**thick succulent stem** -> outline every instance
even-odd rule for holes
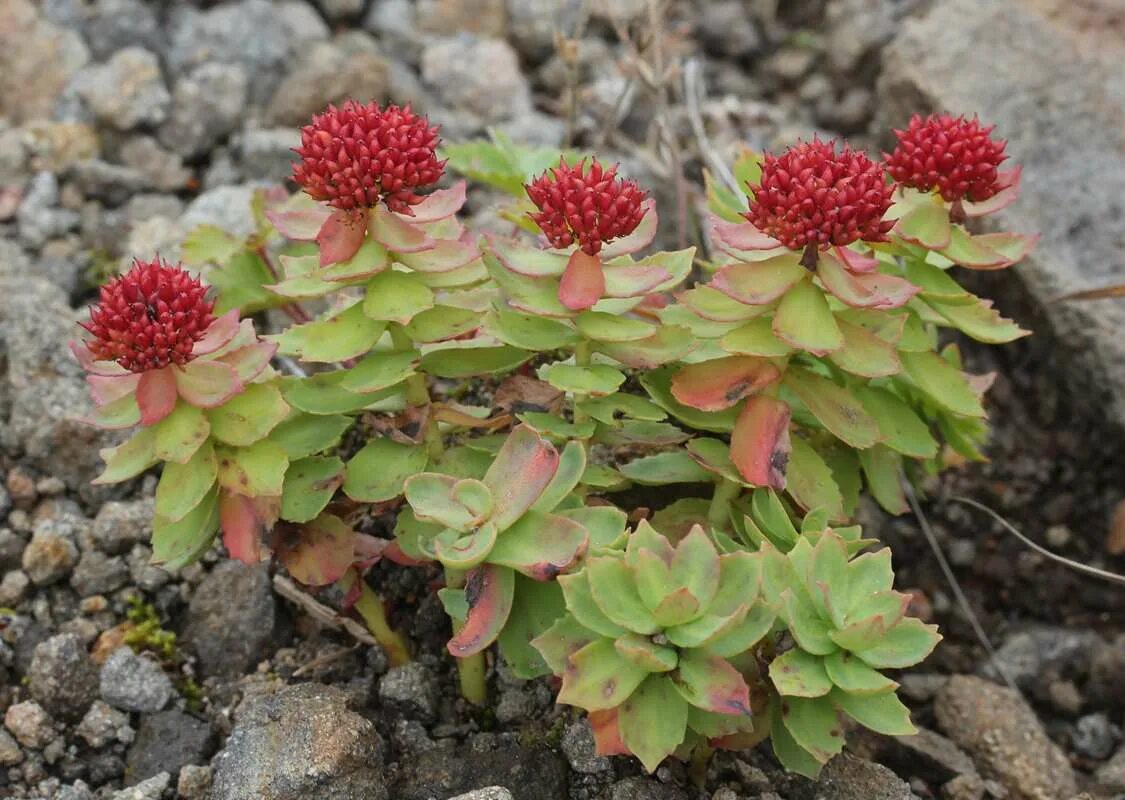
[[[387,655],[389,661],[392,666],[399,666],[411,661],[407,643],[389,624],[382,599],[374,592],[356,570],[349,570],[338,582],[339,588],[346,594],[358,585],[360,595],[353,606],[362,619],[371,633]]]
[[[730,504],[740,495],[742,486],[729,479],[724,478],[716,485],[708,511],[708,520],[712,527],[726,530],[729,526],[729,514]]]
[[[458,670],[461,693],[465,700],[476,706],[484,706],[487,702],[486,664],[483,651],[466,657],[456,658]],[[464,588],[465,580],[465,571],[445,567],[446,587],[454,589]],[[460,631],[463,623],[457,620],[452,620],[454,634]]]

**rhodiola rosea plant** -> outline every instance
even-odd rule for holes
[[[969,222],[1014,200],[1020,172],[1001,169],[1005,145],[977,121],[943,115],[913,119],[881,161],[838,142],[812,140],[775,155],[745,154],[735,166],[740,191],[708,183],[706,259],[695,249],[647,253],[659,228],[655,205],[644,188],[591,157],[561,153],[544,172],[541,152],[523,152],[506,140],[450,146],[442,161],[436,128],[408,108],[349,102],[318,115],[302,131],[293,174],[298,193],[264,192],[255,199],[256,230],[244,240],[202,227],[184,244],[186,266],[144,260],[103,288],[76,349],[97,405],[91,423],[138,432],[105,456],[104,482],[127,480],[162,462],[153,529],[154,559],[173,569],[201,556],[219,534],[229,555],[251,564],[271,558],[312,591],[336,584],[396,664],[409,659],[411,645],[395,632],[367,570],[377,561],[440,572],[463,696],[485,705],[490,652],[521,677],[558,676],[560,702],[587,712],[602,754],[634,754],[650,772],[665,758],[770,742],[784,766],[810,776],[843,747],[848,720],[894,735],[913,731],[890,671],[921,662],[940,639],[934,627],[907,616],[907,597],[894,590],[890,553],[852,524],[859,493],[866,490],[892,514],[906,511],[903,484],[956,458],[983,458],[985,376],[967,374],[946,330],[998,344],[1026,333],[955,282],[958,269],[1000,269],[1018,261],[1035,240],[1019,233],[974,233]],[[513,192],[511,234],[482,236],[462,223],[466,182],[435,188],[448,166]],[[624,505],[622,490],[647,486],[648,508]]]

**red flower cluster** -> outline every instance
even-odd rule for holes
[[[646,194],[635,181],[620,178],[616,175],[617,165],[605,170],[596,159],[592,159],[587,172],[584,160],[572,167],[562,158],[559,165],[524,187],[540,213],[529,213],[553,247],[563,249],[577,241],[581,250],[590,255],[597,255],[604,244],[633,233],[646,212],[642,206]]]
[[[435,151],[439,142],[438,128],[430,126],[427,119],[414,114],[410,108],[389,105],[384,109],[374,102],[365,105],[349,100],[339,109],[332,105],[301,130],[302,144],[294,151],[303,159],[293,164],[293,180],[313,198],[343,210],[373,207],[383,201],[392,211],[410,215],[410,208],[423,200],[415,191],[433,184],[443,175],[445,162],[438,160]]]
[[[858,240],[881,241],[893,225],[893,221],[884,221],[883,216],[892,204],[892,188],[886,181],[883,169],[865,155],[846,147],[838,154],[834,141],[826,142],[815,139],[791,147],[779,157],[765,154],[759,185],[749,185],[754,197],[745,216],[753,225],[791,250],[818,249],[832,245],[843,247]]]
[[[994,126],[983,127],[976,118],[969,120],[948,115],[932,115],[924,119],[914,114],[906,130],[894,130],[899,143],[891,154],[885,156],[887,171],[901,184],[924,191],[938,189],[942,197],[949,202],[964,200],[979,202],[989,199],[1006,186],[999,177],[998,165],[1007,158],[1004,152],[1006,141],[992,139],[990,135]]]
[[[214,302],[206,298],[207,287],[179,266],[172,266],[158,258],[150,263],[136,260],[129,272],[115,279],[101,288],[98,303],[90,308],[90,323],[80,323],[94,338],[86,342],[90,352],[97,360],[112,360],[131,372],[139,373],[163,367],[171,363],[184,364],[193,359],[192,348],[215,319],[212,313]]]

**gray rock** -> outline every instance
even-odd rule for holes
[[[987,782],[978,775],[974,773],[957,777],[942,786],[942,795],[945,800],[984,800],[991,784],[995,786],[995,782]],[[1002,787],[996,786],[1000,793],[1004,792]]]
[[[162,144],[185,158],[192,158],[202,155],[237,128],[246,112],[249,78],[245,68],[239,64],[209,62],[202,64],[176,81],[173,90],[173,100],[169,114],[158,135]]]
[[[37,702],[29,700],[11,705],[7,710],[4,717],[4,726],[22,746],[34,749],[42,749],[54,739],[56,735],[54,724],[50,716]]]
[[[8,571],[21,565],[22,553],[27,541],[8,528],[0,528],[0,570]],[[3,516],[7,516],[6,511]]]
[[[1125,684],[1125,634],[1120,634],[1109,644],[1097,648],[1089,654],[1089,679],[1086,690],[1091,699],[1101,705],[1115,709],[1125,705],[1125,700],[1119,688]]]
[[[918,3],[908,0],[830,0],[825,9],[826,21],[825,28],[827,40],[825,49],[829,64],[834,71],[845,74],[852,73],[870,64],[870,59],[877,58],[877,51],[893,37],[905,12]]]
[[[517,53],[504,41],[463,35],[453,38],[439,39],[427,45],[422,54],[421,71],[424,84],[453,108],[468,112],[476,117],[482,126],[496,123],[525,114],[531,108],[530,89],[519,65]]]
[[[358,17],[364,10],[365,0],[317,0],[317,5],[328,20],[332,22],[339,22]]]
[[[506,788],[498,786],[494,786],[476,790],[449,798],[449,800],[513,800],[513,794]]]
[[[54,796],[52,800],[95,800],[95,795],[84,781],[78,780],[74,784],[61,786]]]
[[[160,52],[165,46],[156,11],[152,6],[140,0],[96,0],[82,27],[85,38],[95,59],[101,60],[109,58],[118,50],[134,45],[142,46],[154,52]]]
[[[165,772],[150,778],[138,784],[113,793],[110,800],[161,800],[164,792],[170,784],[171,776]]]
[[[84,196],[104,201],[108,206],[119,206],[131,196],[147,188],[150,184],[149,178],[138,168],[121,164],[114,164],[99,158],[94,158],[79,162],[71,166],[68,173],[73,184]]]
[[[81,596],[86,597],[97,594],[106,594],[114,591],[125,585],[129,578],[129,570],[123,558],[116,556],[108,556],[97,550],[89,550],[83,553],[70,578],[70,584]]]
[[[170,679],[156,662],[135,653],[131,648],[124,646],[114,651],[101,667],[98,680],[102,699],[110,705],[126,711],[155,712],[163,709],[174,694]]]
[[[541,62],[554,52],[556,35],[573,36],[580,17],[582,4],[579,0],[508,0],[507,4],[509,37],[526,57]]]
[[[1069,798],[1077,792],[1074,773],[1064,754],[1047,736],[1031,708],[1012,690],[976,677],[956,675],[935,698],[934,711],[940,730],[972,756],[983,777],[995,779],[1006,787],[1012,800],[1048,800],[1061,797]]]
[[[247,184],[234,186],[224,186],[204,192],[191,202],[178,224],[179,229],[189,231],[202,224],[216,225],[236,236],[247,236],[255,229],[251,206],[252,195],[258,186]]]
[[[159,60],[155,54],[141,47],[131,46],[118,51],[105,63],[87,67],[75,77],[74,90],[101,123],[125,132],[143,125],[159,125],[166,117],[171,99],[162,77]]]
[[[177,783],[177,795],[180,800],[204,800],[212,785],[212,768],[208,765],[193,765],[189,764],[182,767],[180,771]]]
[[[268,98],[287,69],[290,55],[290,31],[270,0],[237,0],[220,4],[204,11],[182,4],[177,5],[168,19],[170,47],[166,57],[171,68],[177,74],[209,62],[238,63],[245,67],[250,81],[250,101],[261,104]]]
[[[892,769],[903,778],[920,778],[934,785],[944,784],[960,775],[976,774],[976,768],[968,755],[949,739],[925,727],[919,727],[915,735],[898,737],[881,735],[862,729],[849,738],[849,744],[863,755]]]
[[[210,800],[258,800],[264,796],[274,800],[301,800],[314,796],[322,800],[385,800],[388,796],[375,726],[348,708],[348,696],[339,689],[313,684],[302,684],[247,698],[239,708],[234,728],[223,749],[212,761],[214,776]]]
[[[142,780],[161,773],[176,775],[184,766],[204,764],[215,748],[215,735],[207,721],[202,720],[178,710],[172,709],[143,717],[126,760],[126,775],[130,781]]]
[[[300,133],[296,127],[284,127],[265,129],[251,129],[244,132],[239,138],[237,145],[244,174],[248,179],[282,182],[291,174],[294,157],[293,149],[300,145]]]
[[[1108,758],[1113,752],[1121,737],[1121,730],[1110,721],[1106,714],[1101,711],[1081,717],[1077,720],[1072,738],[1072,745],[1075,752],[1084,757],[1096,760],[1103,760]]]
[[[449,797],[483,786],[503,786],[508,788],[515,800],[566,800],[568,796],[569,772],[564,760],[551,750],[518,746],[513,743],[496,749],[483,750],[467,746],[459,750],[437,748],[420,753],[403,764],[403,774],[395,789],[394,800],[430,800],[434,797]]]
[[[1125,792],[1125,746],[1116,752],[1111,759],[1096,770],[1096,777],[1100,785],[1111,792]]]
[[[288,75],[280,83],[266,112],[267,121],[274,125],[296,126],[310,123],[313,114],[320,112],[330,103],[338,105],[349,99],[364,103],[374,100],[384,102],[388,93],[389,67],[374,38],[361,31],[351,31],[330,41],[316,42],[303,49]]]
[[[130,723],[128,714],[113,708],[101,700],[95,700],[75,730],[75,734],[81,738],[92,748],[99,749],[113,742],[130,743],[135,735]]]
[[[325,21],[312,5],[302,0],[281,0],[275,4],[274,13],[281,24],[287,36],[291,49],[297,49],[311,42],[327,39],[331,33]]]
[[[23,600],[32,581],[23,570],[12,570],[5,573],[0,582],[0,607],[15,607]]]
[[[122,145],[119,155],[123,164],[140,172],[146,180],[145,188],[160,191],[181,191],[185,189],[192,177],[191,171],[185,168],[179,155],[164,149],[152,136],[134,136]]]
[[[54,174],[49,172],[38,172],[32,180],[17,213],[17,221],[21,240],[30,247],[39,248],[48,240],[62,235],[76,228],[79,222],[79,215],[71,210],[58,207],[59,199],[58,183]]]
[[[663,784],[651,778],[639,777],[633,777],[619,782],[614,785],[610,795],[611,800],[687,800],[687,795],[680,789],[672,785]]]
[[[139,544],[133,548],[128,557],[131,579],[138,588],[146,592],[154,592],[170,582],[171,577],[167,571],[151,563],[152,551],[148,546]]]
[[[134,544],[147,543],[151,535],[151,523],[154,512],[154,504],[151,498],[132,501],[111,501],[106,503],[98,510],[92,529],[92,537],[99,548],[112,555],[127,553]]]
[[[843,753],[828,761],[814,785],[805,780],[800,780],[800,787],[791,788],[793,800],[856,800],[860,798],[867,800],[917,800],[918,796],[912,791],[909,785],[884,766],[857,757],[849,753]]]
[[[48,117],[72,77],[89,59],[89,51],[78,33],[58,27],[40,16],[36,3],[31,0],[5,0],[3,25],[0,29],[0,115],[16,125],[29,121]]]
[[[1125,423],[1125,339],[1119,335],[1125,324],[1125,304],[1111,302],[1079,303],[1052,302],[1060,293],[1120,283],[1120,243],[1125,240],[1125,214],[1119,189],[1125,179],[1125,150],[1117,112],[1125,103],[1125,84],[1119,68],[1125,52],[1118,29],[1111,25],[1084,24],[1079,4],[1059,4],[1056,14],[1041,14],[1034,5],[1011,0],[949,0],[931,5],[928,14],[905,23],[896,39],[883,51],[885,69],[879,82],[880,102],[888,123],[901,126],[911,112],[933,110],[982,115],[1008,141],[1009,163],[1023,165],[1022,194],[1015,204],[988,219],[986,227],[1043,234],[1034,252],[1010,273],[1039,305],[1056,338],[1051,339],[1066,374],[1062,377],[1076,395],[1089,397],[1093,408],[1117,424]]]
[[[237,678],[253,668],[275,648],[281,645],[282,621],[267,569],[263,566],[247,567],[235,561],[218,564],[196,589],[187,613],[183,642],[198,658],[201,671],[205,676]]]
[[[596,743],[588,720],[582,719],[568,725],[563,735],[560,748],[574,771],[585,774],[593,774],[610,771],[613,767],[610,759],[604,756],[598,756],[595,752]]]
[[[0,767],[8,767],[16,765],[22,761],[24,757],[23,753],[15,739],[6,731],[6,730],[0,729]]]
[[[69,488],[89,498],[99,497],[99,489],[88,485],[100,469],[99,449],[110,445],[120,436],[101,431],[77,421],[90,413],[91,406],[81,369],[67,348],[67,342],[76,336],[73,315],[63,291],[43,279],[8,273],[0,262],[0,340],[7,353],[7,392],[11,405],[7,430],[0,429],[0,439],[9,450],[23,451],[27,465],[65,480]],[[0,377],[0,395],[4,394],[4,378]]]
[[[396,59],[413,66],[417,65],[422,46],[422,38],[417,28],[417,10],[412,0],[382,0],[371,5],[363,21],[363,28],[378,37],[381,45]]]
[[[453,36],[464,33],[501,39],[507,34],[507,10],[505,0],[416,0],[418,27],[422,33],[431,36]]]
[[[729,58],[744,58],[753,56],[761,51],[763,43],[761,35],[752,16],[746,12],[745,5],[737,0],[721,0],[706,3],[697,24],[697,31],[701,41],[710,51]]]
[[[409,715],[425,721],[432,721],[436,716],[440,688],[436,678],[430,670],[422,664],[415,661],[401,666],[391,668],[379,681],[378,695],[381,701]]]
[[[1085,655],[1103,646],[1103,639],[1092,630],[1048,626],[1042,625],[1015,632],[1008,636],[997,650],[995,659],[983,665],[977,672],[982,676],[995,681],[1001,680],[1001,670],[1024,691],[1045,691],[1051,680],[1069,677],[1085,663]]]
[[[22,568],[34,583],[41,586],[57,582],[69,573],[78,560],[78,549],[71,538],[48,526],[39,528],[35,531],[22,556]]]
[[[63,720],[77,720],[83,716],[97,696],[97,671],[87,652],[84,643],[74,634],[64,634],[51,637],[37,646],[27,677],[29,693],[52,715]]]

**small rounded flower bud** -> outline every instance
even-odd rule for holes
[[[592,159],[587,170],[585,159],[572,167],[563,158],[559,165],[524,187],[527,193],[540,212],[528,214],[543,232],[552,247],[563,249],[577,242],[581,250],[590,255],[597,255],[604,244],[633,233],[647,210],[641,206],[646,196],[635,181],[617,177],[617,165],[605,170],[596,159]]]
[[[90,322],[81,324],[93,337],[85,343],[96,360],[113,360],[127,370],[138,373],[161,368],[170,364],[185,364],[193,358],[192,348],[215,319],[212,313],[215,302],[206,298],[207,287],[179,266],[172,266],[158,258],[151,262],[135,261],[130,271],[101,287],[98,302],[90,308]]]
[[[887,170],[899,184],[924,191],[938,190],[944,200],[955,203],[959,201],[981,202],[992,197],[1007,185],[1000,179],[998,167],[1006,158],[1004,151],[1007,141],[990,138],[993,126],[983,127],[976,118],[969,120],[944,114],[925,117],[913,115],[906,130],[894,130],[899,145],[885,159]]]
[[[814,255],[816,250],[832,246],[842,247],[857,241],[883,241],[894,221],[884,221],[883,216],[892,204],[892,188],[886,181],[883,169],[864,154],[845,147],[837,154],[835,141],[825,142],[815,139],[792,146],[780,156],[765,155],[759,184],[750,186],[753,197],[745,216],[753,225],[791,250],[805,250]]]
[[[424,199],[415,191],[437,183],[444,171],[444,161],[439,161],[435,152],[439,142],[438,129],[407,107],[392,105],[382,108],[375,101],[365,105],[349,100],[339,109],[331,105],[301,130],[301,146],[295,150],[302,160],[293,164],[293,179],[311,197],[344,211],[373,207],[383,201],[391,211],[411,215],[410,207]]]

